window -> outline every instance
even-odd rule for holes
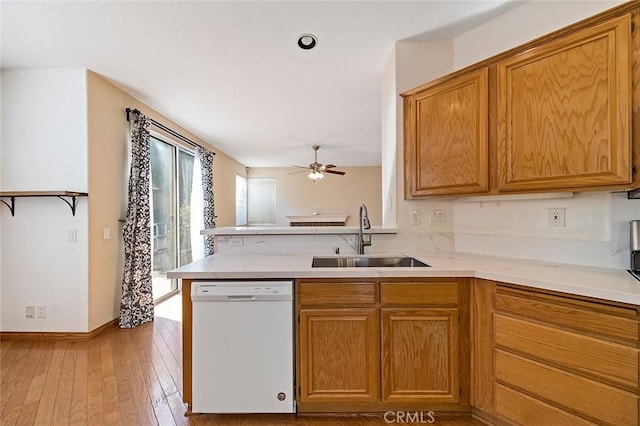
[[[236,175],[236,226],[243,226],[247,225],[247,180],[244,176]]]
[[[248,178],[247,185],[247,205],[248,225],[276,224],[276,215],[275,211],[276,203],[276,178]]]
[[[194,157],[193,153],[152,136],[150,140],[151,148],[150,166],[151,170],[152,240],[152,262],[153,296],[154,300],[173,293],[178,289],[177,280],[166,278],[166,271],[191,262],[193,258],[191,240],[191,195],[193,184]]]

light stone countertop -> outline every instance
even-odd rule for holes
[[[311,268],[313,255],[268,255],[248,254],[242,255],[216,254],[166,273],[168,278],[201,279],[309,278],[392,277],[474,277],[548,290],[618,302],[640,305],[640,282],[625,270],[589,267],[584,266],[460,253],[429,252],[431,253],[402,253],[416,258],[432,266],[431,267],[403,268],[372,268],[368,267],[338,268]],[[370,256],[386,256],[380,254]]]

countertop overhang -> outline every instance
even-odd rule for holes
[[[474,277],[558,292],[601,299],[610,301],[640,305],[640,282],[625,270],[582,266],[576,265],[459,253],[407,253],[401,254],[414,257],[432,266],[430,267],[360,268],[315,268],[311,266],[313,255],[215,254],[168,272],[166,277],[181,279],[213,279],[348,278],[421,277]]]
[[[246,236],[269,235],[343,235],[358,234],[360,229],[356,226],[295,226],[291,227],[283,226],[240,226],[236,227],[225,227],[201,230],[200,235],[231,236]],[[397,234],[397,228],[393,227],[381,227],[375,226],[364,231],[368,234]]]

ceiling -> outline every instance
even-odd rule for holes
[[[1,68],[62,67],[80,67],[93,70],[248,167],[285,167],[294,164],[306,165],[314,159],[311,145],[320,144],[319,161],[344,166],[381,165],[381,110],[380,91],[382,70],[395,42],[400,40],[451,38],[515,6],[512,0],[478,1],[147,1],[78,1],[66,2],[44,1],[26,2],[5,0],[0,3]],[[313,33],[319,40],[314,50],[301,50],[296,41],[302,33]]]

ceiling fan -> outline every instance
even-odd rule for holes
[[[308,177],[314,182],[323,178],[325,173],[341,175],[345,175],[346,172],[337,170],[330,170],[338,166],[331,164],[324,165],[318,162],[317,157],[317,153],[320,146],[318,145],[313,145],[312,147],[314,151],[314,162],[309,164],[309,166],[300,166],[294,165],[291,167],[301,168],[306,170],[295,172],[288,173],[291,174],[308,172]]]

